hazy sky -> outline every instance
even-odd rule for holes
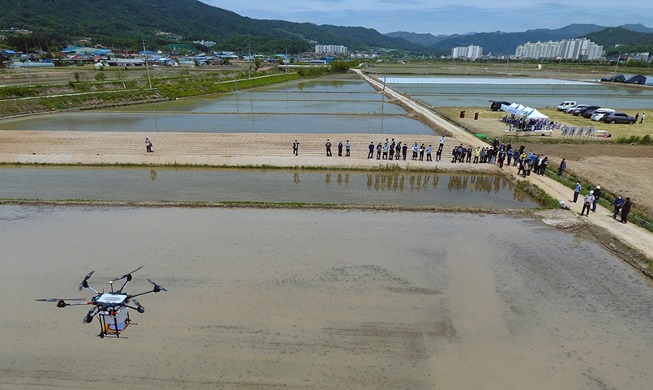
[[[525,31],[529,29],[546,28],[556,29],[574,23],[592,23],[604,26],[616,26],[629,23],[640,23],[653,28],[653,0],[626,0],[618,1],[596,0],[572,0],[552,2],[533,0],[458,0],[454,2],[427,0],[292,0],[275,1],[255,0],[199,0],[205,3],[255,19],[276,19],[294,22],[305,22],[343,26],[358,26],[372,28],[382,33],[405,31],[419,33],[443,34],[502,31],[507,32]]]

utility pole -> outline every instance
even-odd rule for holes
[[[152,83],[149,69],[149,65],[147,60],[147,56],[144,42],[144,38],[142,38],[143,49],[143,53],[146,66],[147,73],[149,85],[149,88],[151,91],[152,87]]]

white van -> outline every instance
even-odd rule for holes
[[[576,101],[564,101],[558,105],[557,108],[558,111],[563,111],[570,107],[578,105]]]
[[[613,109],[605,108],[602,108],[598,109],[592,113],[591,120],[596,121],[601,121],[601,120],[605,114],[610,113],[616,111]]]

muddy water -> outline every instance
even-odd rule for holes
[[[474,106],[487,107],[490,101],[497,101],[504,100],[538,108],[547,107],[555,107],[563,100],[574,100],[584,103],[623,109],[636,109],[644,107],[650,107],[653,102],[653,92],[648,88],[635,88],[607,83],[571,82],[562,80],[521,78],[459,77],[394,77],[386,79],[389,85],[429,105],[438,107],[449,106],[474,107]]]
[[[0,383],[7,388],[56,386],[67,388],[98,386],[97,369],[108,363],[132,389],[270,388],[545,389],[648,389],[653,380],[650,364],[653,359],[653,290],[637,273],[595,243],[529,219],[502,216],[441,213],[217,209],[63,208],[2,206],[0,210],[0,265],[3,270],[0,331],[5,335],[0,353]],[[94,338],[97,322],[86,326],[80,322],[87,309],[63,309],[32,301],[40,297],[80,295],[76,287],[87,271],[96,270],[90,282],[97,289],[108,288],[107,281],[141,265],[127,291],[147,291],[151,277],[170,291],[140,298],[147,310],[125,334],[130,338],[122,343]]]
[[[496,209],[537,207],[536,203],[503,177],[486,175],[463,175],[415,174],[396,172],[376,172],[366,173],[341,171],[253,170],[202,169],[86,168],[8,167],[0,169],[3,184],[0,188],[0,199],[25,199],[56,200],[77,199],[103,201],[130,201],[134,202],[153,201],[182,202],[292,202],[322,204],[394,205],[403,206],[472,207]]]
[[[297,82],[210,97],[194,98],[116,108],[98,111],[68,112],[0,120],[0,130],[76,131],[167,132],[237,133],[332,133],[417,134],[433,135],[434,131],[426,125],[408,116],[406,109],[391,103],[364,81],[315,81]]]

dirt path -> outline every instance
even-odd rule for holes
[[[634,224],[623,224],[612,220],[612,211],[601,206],[597,206],[597,211],[588,217],[579,217],[582,209],[582,202],[575,204],[571,203],[573,196],[573,191],[567,187],[545,176],[531,175],[525,179],[517,176],[517,169],[513,167],[507,167],[503,170],[517,180],[526,180],[536,185],[556,199],[565,201],[571,208],[571,212],[575,213],[577,217],[588,223],[598,226],[627,245],[640,251],[642,255],[650,257],[653,252],[653,235],[648,231]],[[487,146],[487,145],[461,128],[444,120],[435,113],[398,92],[376,80],[366,76],[359,70],[354,70],[375,87],[384,91],[390,97],[398,100],[422,115],[426,119],[446,129],[454,138],[476,146]]]

